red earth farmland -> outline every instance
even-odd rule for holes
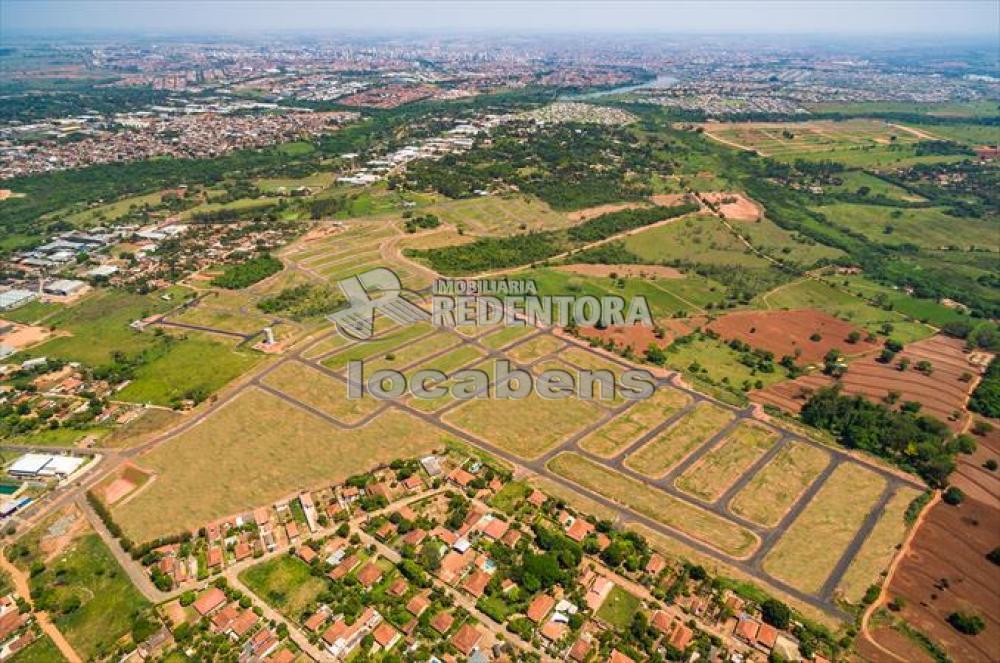
[[[856,394],[865,396],[876,402],[884,401],[891,391],[899,392],[895,402],[915,401],[921,404],[921,413],[933,416],[948,424],[954,430],[961,430],[969,417],[965,407],[968,397],[976,383],[976,377],[983,372],[988,356],[981,353],[972,354],[965,352],[963,341],[941,335],[910,344],[889,363],[881,363],[872,355],[851,362],[847,372],[839,381],[845,394]],[[834,379],[818,374],[813,374],[790,381],[777,383],[751,395],[752,399],[761,403],[774,405],[784,410],[797,413],[808,398],[810,391],[834,383]],[[930,362],[930,370],[922,372],[916,367],[920,361]],[[910,365],[902,371],[899,362],[905,358]]]
[[[651,344],[665,347],[671,343],[673,339],[692,333],[706,321],[703,315],[689,318],[679,319],[664,319],[656,322],[664,331],[662,338],[658,338],[652,328],[642,325],[636,325],[629,327],[621,327],[617,326],[600,329],[589,327],[580,328],[580,335],[586,339],[596,339],[604,342],[611,341],[619,348],[631,347],[638,355],[644,352]]]
[[[829,350],[836,348],[848,356],[863,354],[877,349],[879,345],[865,340],[867,334],[853,325],[821,311],[810,309],[801,310],[743,311],[729,313],[709,323],[707,327],[726,340],[738,339],[755,348],[771,351],[779,360],[782,356],[799,354],[797,361],[800,365],[820,363]],[[852,332],[858,332],[861,338],[852,344],[847,339]],[[820,336],[819,341],[810,340],[816,333]]]
[[[939,501],[930,511],[916,533],[888,587],[887,600],[902,596],[905,602],[899,616],[932,639],[955,661],[1000,661],[1000,638],[996,637],[1000,624],[997,608],[1000,602],[1000,567],[987,559],[986,555],[997,546],[997,533],[1000,529],[1000,510],[996,504],[1000,494],[1000,476],[982,467],[985,458],[1000,458],[1000,431],[995,430],[989,438],[979,437],[977,454],[958,456],[959,467],[952,479],[966,494],[966,500],[956,507]],[[946,620],[955,610],[978,614],[986,623],[986,629],[977,636],[964,635],[952,627]],[[871,634],[880,645],[910,661],[908,651],[899,645],[898,638],[881,628]]]

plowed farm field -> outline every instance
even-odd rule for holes
[[[830,349],[838,349],[848,357],[872,352],[878,348],[878,344],[863,340],[867,333],[855,326],[826,313],[812,309],[800,310],[742,311],[727,314],[711,322],[707,327],[718,333],[725,340],[739,339],[753,347],[773,352],[777,359],[787,355],[794,356],[796,352],[800,353],[798,363],[802,364],[819,363]],[[851,331],[859,331],[863,338],[852,344],[846,340]],[[815,333],[821,338],[816,341],[810,340]]]
[[[845,394],[863,395],[877,402],[881,401],[892,391],[899,392],[898,402],[915,401],[922,405],[921,413],[933,416],[948,424],[953,430],[960,430],[968,418],[965,406],[967,398],[976,382],[975,377],[967,381],[962,378],[982,374],[985,366],[975,356],[967,353],[961,340],[939,335],[907,345],[891,363],[881,364],[873,354],[850,363],[847,373],[839,380]],[[798,412],[808,397],[808,391],[833,384],[833,380],[823,375],[808,375],[791,381],[775,384],[750,396],[755,401],[776,406],[789,412]],[[929,361],[931,366],[930,372],[920,372],[916,367],[920,361]],[[906,370],[900,370],[899,361],[904,358],[910,362]],[[960,412],[959,417],[952,419],[955,411]]]

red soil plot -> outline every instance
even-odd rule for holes
[[[936,417],[954,430],[960,430],[968,418],[965,404],[976,380],[962,381],[961,376],[966,373],[974,376],[983,372],[982,364],[972,362],[972,356],[965,352],[963,341],[940,335],[910,344],[889,364],[879,363],[873,354],[851,362],[847,372],[839,381],[845,394],[862,395],[876,402],[882,402],[891,390],[899,393],[898,403],[912,400],[922,404],[921,413]],[[808,390],[831,385],[834,381],[828,377],[814,374],[791,381],[774,384],[759,392],[750,395],[753,400],[774,405],[789,412],[798,412],[808,396]],[[930,375],[918,371],[915,367],[922,360],[929,361],[933,367]],[[901,358],[910,359],[910,367],[905,371],[899,371],[897,365]],[[955,410],[962,414],[955,420],[950,419]]]
[[[968,498],[957,507],[940,502],[934,506],[916,534],[888,589],[888,599],[903,596],[905,603],[900,615],[905,621],[926,634],[946,651],[953,661],[1000,661],[1000,615],[997,610],[1000,600],[1000,567],[986,559],[986,554],[997,545],[996,532],[1000,530],[1000,511]],[[985,631],[976,636],[962,635],[947,622],[947,617],[956,610],[978,614],[986,623]],[[892,641],[883,641],[876,631],[875,638],[886,648],[892,648]]]
[[[119,476],[113,479],[103,487],[103,494],[104,500],[108,505],[112,505],[119,501],[136,489],[142,485],[149,479],[149,475],[133,465],[127,464],[123,468]]]
[[[715,206],[725,219],[730,220],[752,222],[758,221],[762,214],[762,209],[756,202],[740,194],[720,192],[702,194],[702,198],[707,202]]]
[[[664,348],[670,344],[675,338],[689,334],[699,327],[705,319],[702,315],[690,318],[682,319],[665,319],[657,322],[664,331],[663,338],[657,338],[654,329],[643,325],[636,325],[628,327],[621,327],[617,326],[600,329],[589,327],[580,328],[580,335],[586,339],[596,339],[604,342],[611,341],[619,348],[631,347],[638,355],[644,352],[651,344]]]
[[[853,325],[823,312],[811,309],[802,310],[744,311],[729,313],[711,322],[707,327],[726,340],[738,339],[756,348],[773,352],[777,360],[786,355],[794,356],[797,350],[800,354],[798,361],[799,365],[820,363],[829,350],[836,348],[846,355],[858,355],[877,350],[879,345],[863,340],[867,333]],[[848,334],[855,331],[859,332],[863,337],[853,345],[847,341]],[[809,340],[815,333],[820,335],[820,341]]]

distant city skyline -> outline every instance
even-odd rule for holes
[[[991,0],[926,1],[779,1],[657,2],[653,1],[583,2],[574,0],[539,2],[509,0],[481,2],[433,1],[340,2],[317,0],[264,1],[260,0],[3,0],[0,4],[0,42],[5,34],[59,32],[129,32],[238,34],[268,31],[387,31],[455,32],[459,31],[728,33],[767,34],[775,33],[860,35],[883,34],[996,37],[1000,20],[1000,4]]]

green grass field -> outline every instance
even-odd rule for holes
[[[74,446],[85,437],[93,435],[99,440],[109,434],[109,429],[105,427],[77,428],[39,429],[28,434],[16,436],[3,440],[7,444],[45,446],[64,446],[69,447]]]
[[[549,230],[562,228],[573,224],[566,215],[554,211],[544,202],[532,196],[523,194],[511,194],[507,195],[486,196],[462,200],[450,201],[430,206],[425,212],[435,214],[445,223],[454,225],[476,235],[506,236],[526,231]]]
[[[107,364],[115,351],[131,355],[136,354],[153,346],[156,342],[152,334],[143,334],[128,327],[132,321],[159,312],[163,312],[176,305],[175,301],[162,301],[156,293],[146,296],[138,295],[116,290],[100,290],[89,295],[74,305],[66,308],[47,320],[47,324],[68,335],[55,338],[31,349],[29,355],[55,357],[69,361],[77,361],[94,366]]]
[[[241,351],[193,332],[183,340],[171,343],[163,354],[136,369],[134,380],[116,396],[121,400],[169,406],[185,398],[204,398],[254,366],[262,356],[252,351]]]
[[[796,265],[803,269],[811,267],[821,260],[842,258],[845,254],[841,250],[818,243],[811,239],[782,229],[764,216],[759,222],[745,223],[734,222],[735,229],[750,241],[753,246],[764,253],[787,264]]]
[[[910,193],[904,189],[866,172],[861,170],[853,170],[841,173],[837,176],[843,182],[838,185],[830,185],[824,186],[825,190],[847,193],[854,193],[863,187],[869,189],[869,196],[882,196],[890,199],[902,201],[917,201],[923,199]]]
[[[1000,130],[995,126],[973,124],[921,125],[911,125],[934,136],[972,146],[989,145],[996,146],[1000,141]],[[994,114],[996,114],[996,106],[994,105]]]
[[[622,414],[583,438],[580,442],[581,447],[592,453],[607,457],[613,457],[661,422],[665,420],[690,403],[690,398],[683,392],[661,385],[651,397],[636,403]]]
[[[758,308],[769,309],[794,309],[813,308],[824,311],[842,319],[863,327],[876,334],[886,322],[893,326],[891,336],[905,343],[932,336],[934,330],[926,325],[908,321],[901,313],[879,309],[843,290],[812,279],[805,278],[785,285],[757,297],[751,304]]]
[[[634,615],[641,608],[641,600],[615,584],[595,614],[597,618],[619,629],[627,629],[631,623]]]
[[[768,528],[776,525],[791,506],[828,464],[830,457],[826,452],[814,446],[798,442],[790,442],[765,466],[755,476],[733,499],[729,506],[732,512]]]
[[[862,234],[873,242],[890,245],[911,244],[931,249],[950,246],[968,247],[973,246],[996,250],[1000,243],[1000,230],[995,223],[988,220],[949,216],[942,208],[903,208],[847,203],[828,204],[814,209],[825,215],[830,222]]]
[[[514,277],[534,280],[539,296],[565,295],[606,297],[611,296],[623,297],[628,301],[637,297],[644,297],[655,317],[668,317],[678,312],[689,314],[701,312],[704,306],[710,303],[717,305],[724,300],[725,287],[715,281],[695,275],[679,279],[655,279],[631,278],[613,279],[606,277],[586,276],[550,269],[539,268],[517,273]]]
[[[326,589],[326,581],[312,575],[310,567],[296,557],[289,555],[281,555],[246,569],[239,574],[239,578],[251,591],[287,617],[295,621],[299,621],[304,611],[313,606],[317,596]]]
[[[659,478],[678,462],[700,445],[706,442],[733,419],[733,413],[729,410],[704,400],[697,405],[664,431],[626,458],[625,465],[629,468],[651,478]]]
[[[728,230],[717,217],[705,215],[683,218],[679,221],[636,233],[625,240],[625,247],[646,262],[656,264],[677,260],[723,265],[738,265],[748,267],[767,267],[771,264],[756,255]]]
[[[46,606],[67,606],[74,601],[79,601],[79,607],[67,613],[55,610],[54,622],[80,655],[88,660],[98,659],[111,652],[113,645],[123,636],[131,631],[136,613],[144,610],[150,605],[134,587],[97,534],[89,533],[74,541],[58,558],[48,562],[46,571],[31,578],[32,596],[44,591]]]
[[[868,300],[875,300],[881,298],[890,305],[892,309],[912,318],[937,326],[952,322],[967,320],[969,316],[955,309],[951,308],[932,300],[913,297],[900,290],[874,282],[860,275],[850,275],[848,276],[833,276],[828,279],[855,294]]]
[[[3,311],[0,315],[3,319],[24,324],[38,324],[44,321],[65,307],[60,304],[35,300],[13,310],[7,311]]]
[[[771,448],[778,436],[774,430],[752,423],[741,423],[725,440],[705,454],[699,461],[678,477],[675,483],[677,487],[686,492],[707,501],[714,501],[761,457]]]
[[[10,663],[56,663],[66,661],[65,657],[61,653],[50,638],[46,634],[38,639],[26,648],[17,653],[9,659]]]
[[[808,105],[808,109],[817,112],[865,113],[884,113],[888,112],[919,113],[933,115],[961,117],[990,117],[996,115],[997,109],[997,103],[993,100],[984,99],[979,101],[963,102],[917,103],[908,101],[842,102],[826,102]]]
[[[740,389],[746,380],[754,386],[759,379],[765,386],[786,379],[785,371],[778,366],[774,372],[768,373],[755,370],[740,361],[740,354],[721,341],[704,336],[683,344],[672,345],[667,353],[667,365],[687,374],[709,379],[735,389]]]

